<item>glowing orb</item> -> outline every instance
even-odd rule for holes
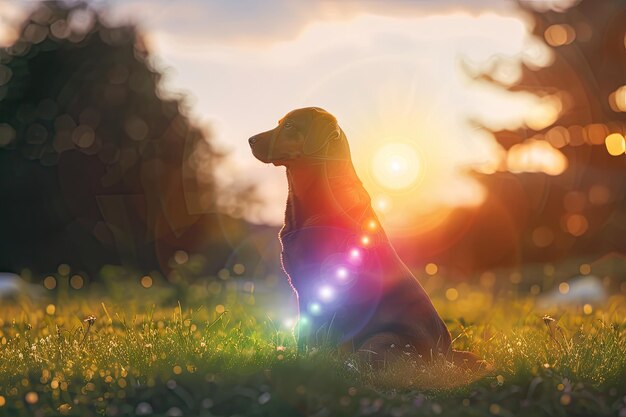
[[[319,296],[322,301],[328,302],[332,300],[334,297],[334,292],[333,288],[327,285],[322,287],[321,287],[319,291]]]
[[[379,195],[374,198],[373,203],[374,209],[381,213],[383,213],[389,211],[391,207],[391,202],[389,198],[383,195]]]
[[[380,148],[376,153],[372,161],[372,173],[377,182],[384,187],[395,190],[405,189],[415,185],[421,173],[421,162],[417,152],[411,144],[403,143],[390,143]]]
[[[292,318],[288,318],[284,320],[283,323],[285,327],[290,328],[294,325],[294,320]]]
[[[312,314],[316,315],[320,313],[321,312],[321,308],[320,304],[316,303],[311,303],[309,306],[309,310]]]
[[[344,267],[339,267],[336,272],[337,278],[340,278],[338,279],[343,280],[347,278],[348,276],[348,270]]]
[[[369,244],[370,242],[370,238],[367,236],[363,236],[361,239],[361,244],[365,246]]]

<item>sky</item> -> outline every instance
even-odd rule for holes
[[[92,2],[98,7],[108,6],[107,19],[115,23],[132,21],[139,24],[153,53],[154,65],[166,73],[164,89],[187,94],[192,118],[199,124],[210,126],[215,144],[229,154],[216,172],[223,194],[254,184],[261,202],[246,208],[245,218],[258,223],[281,224],[287,192],[284,169],[261,163],[252,156],[246,139],[255,134],[273,128],[284,114],[296,108],[318,105],[336,116],[349,141],[355,167],[384,223],[390,228],[401,230],[409,212],[423,216],[425,229],[453,207],[479,204],[485,194],[480,185],[465,174],[470,168],[493,172],[504,155],[490,135],[469,122],[476,119],[491,129],[514,129],[524,124],[547,125],[556,118],[559,103],[525,93],[509,93],[491,85],[472,80],[469,73],[487,69],[496,62],[494,76],[507,84],[517,80],[522,62],[539,67],[550,64],[551,52],[541,40],[530,36],[530,22],[509,0],[485,0],[461,1],[443,0],[353,1],[215,0],[195,1],[121,0]],[[18,20],[33,1],[0,0],[0,45],[12,39],[11,22]],[[544,157],[551,161],[559,151],[546,149]],[[517,171],[524,171],[524,165],[516,164]]]

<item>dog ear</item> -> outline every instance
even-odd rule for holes
[[[315,115],[312,120],[304,141],[303,152],[306,155],[311,155],[316,153],[323,149],[328,143],[341,137],[341,130],[338,125],[336,119],[330,114],[324,111]]]

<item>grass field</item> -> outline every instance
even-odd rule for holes
[[[583,416],[626,415],[626,327],[623,295],[614,295],[602,306],[538,309],[531,296],[503,290],[495,293],[465,285],[451,302],[442,291],[432,290],[434,302],[450,327],[458,349],[471,349],[491,364],[493,368],[480,375],[471,375],[441,361],[425,367],[407,348],[406,360],[376,372],[351,357],[339,356],[329,348],[297,350],[292,334],[262,312],[258,300],[253,309],[249,300],[225,290],[216,295],[214,280],[173,288],[156,284],[144,289],[137,280],[128,283],[74,290],[60,284],[36,298],[3,301],[0,319],[0,416],[94,415],[213,416],[406,416],[418,415],[467,416]]]

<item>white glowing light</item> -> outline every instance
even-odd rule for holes
[[[300,319],[299,323],[302,325],[304,325],[308,324],[309,320],[306,316],[301,316]]]
[[[412,144],[399,142],[385,144],[377,151],[372,160],[372,172],[375,179],[383,186],[389,189],[405,189],[413,186],[416,184],[421,172],[421,162],[417,152]]]
[[[321,287],[319,291],[319,295],[322,300],[326,302],[331,301],[334,297],[334,292],[333,288],[327,285],[322,287]]]
[[[320,313],[321,312],[321,308],[320,304],[316,303],[311,303],[309,306],[309,311],[313,314],[315,315]]]
[[[288,318],[284,320],[283,323],[285,327],[289,328],[293,327],[294,323],[294,319],[290,318]]]
[[[344,267],[339,267],[337,270],[336,274],[339,279],[343,280],[347,278],[348,276],[348,270]]]

